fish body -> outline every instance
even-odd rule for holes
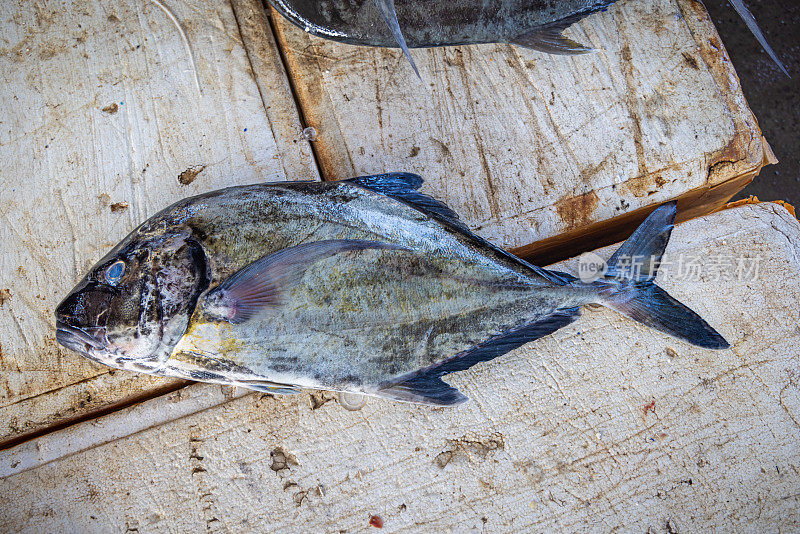
[[[311,388],[366,394],[404,401],[451,406],[467,399],[440,377],[491,359],[577,320],[582,305],[602,302],[640,321],[703,346],[722,348],[728,344],[698,316],[672,299],[682,321],[651,317],[636,299],[657,287],[649,280],[613,276],[585,283],[569,275],[535,267],[475,236],[447,206],[417,191],[423,180],[415,175],[396,173],[335,182],[290,182],[234,187],[179,201],[143,223],[101,260],[57,308],[58,341],[99,362],[118,368],[285,393]],[[656,233],[643,240],[664,249],[675,207],[662,209]]]
[[[394,0],[397,21],[409,48],[505,42],[510,43],[538,29],[551,27],[555,24],[567,24],[606,8],[617,0],[462,0],[454,2],[421,2],[410,0]],[[372,0],[270,0],[271,4],[289,20],[311,34],[350,44],[384,47],[398,47],[397,40]]]

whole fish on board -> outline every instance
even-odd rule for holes
[[[454,405],[467,398],[440,377],[494,358],[576,321],[584,304],[603,304],[637,321],[702,347],[721,349],[730,345],[700,317],[654,284],[657,267],[672,230],[676,207],[674,202],[658,207],[610,259],[605,277],[587,281],[534,266],[474,235],[448,206],[418,191],[423,179],[413,174],[393,173],[333,182],[286,182],[233,187],[181,200],[145,221],[96,264],[56,310],[58,342],[95,361],[117,368],[282,393],[312,388],[354,393],[435,405]]]
[[[618,0],[455,0],[451,2],[420,0],[268,0],[275,9],[295,25],[316,36],[350,44],[401,48],[419,77],[418,70],[408,49],[469,44],[494,43],[509,43],[553,54],[578,54],[593,51],[591,47],[580,44],[563,36],[562,31],[574,23],[592,14],[606,9]],[[788,77],[788,72],[769,44],[742,0],[729,0],[769,56]]]

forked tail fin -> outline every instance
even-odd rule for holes
[[[673,227],[676,211],[676,202],[670,202],[659,207],[648,217],[614,254],[609,260],[605,280],[612,289],[603,297],[602,304],[640,323],[698,346],[713,349],[725,349],[730,347],[726,340],[695,312],[675,299],[653,282]]]

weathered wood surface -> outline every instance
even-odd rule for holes
[[[510,45],[465,46],[412,51],[423,81],[418,80],[400,51],[338,44],[305,34],[273,11],[279,41],[287,57],[287,65],[307,121],[319,134],[313,145],[325,179],[396,170],[416,171],[428,180],[424,190],[445,201],[484,237],[508,249],[539,243],[522,251],[529,254],[551,245],[540,241],[570,232],[575,236],[618,215],[680,197],[686,214],[697,215],[713,211],[744,186],[771,155],[739,88],[738,80],[703,5],[693,0],[621,0],[604,12],[589,17],[566,31],[569,36],[601,51],[576,57],[552,56]]]
[[[192,64],[176,27],[157,5],[143,0],[114,2],[0,2],[0,229],[0,442],[135,397],[143,391],[157,392],[178,383],[124,373],[108,374],[108,370],[56,345],[52,310],[90,266],[143,219],[180,198],[225,186],[283,179],[316,179],[318,175],[260,0],[236,0],[232,4],[210,0],[189,3],[164,1],[183,26],[194,53],[200,92],[195,84]]]
[[[357,413],[306,395],[274,398],[201,384],[42,438],[0,453],[0,522],[7,531],[118,531],[123,530],[333,532],[367,531],[371,514],[382,517],[385,531],[579,531],[684,532],[735,531],[782,532],[800,529],[800,311],[800,224],[780,205],[762,204],[735,208],[681,224],[673,233],[658,284],[701,314],[734,345],[727,351],[702,350],[647,329],[606,309],[588,310],[576,323],[500,358],[447,378],[473,399],[456,409],[435,409],[372,399]],[[735,282],[737,262],[759,267]],[[679,262],[699,263],[699,270],[683,277]],[[574,260],[556,267],[574,269]],[[598,252],[609,257],[612,247]]]

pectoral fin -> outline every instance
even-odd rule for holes
[[[236,324],[244,322],[260,310],[282,305],[286,292],[299,282],[308,267],[316,262],[342,252],[369,249],[400,249],[404,248],[390,243],[362,240],[324,240],[299,245],[287,248],[265,256],[235,273],[206,295],[201,304],[203,311],[212,317]]]
[[[374,0],[375,4],[384,20],[389,27],[395,39],[410,63],[417,77],[421,80],[421,77],[404,38],[398,22],[395,7],[394,0]]]

